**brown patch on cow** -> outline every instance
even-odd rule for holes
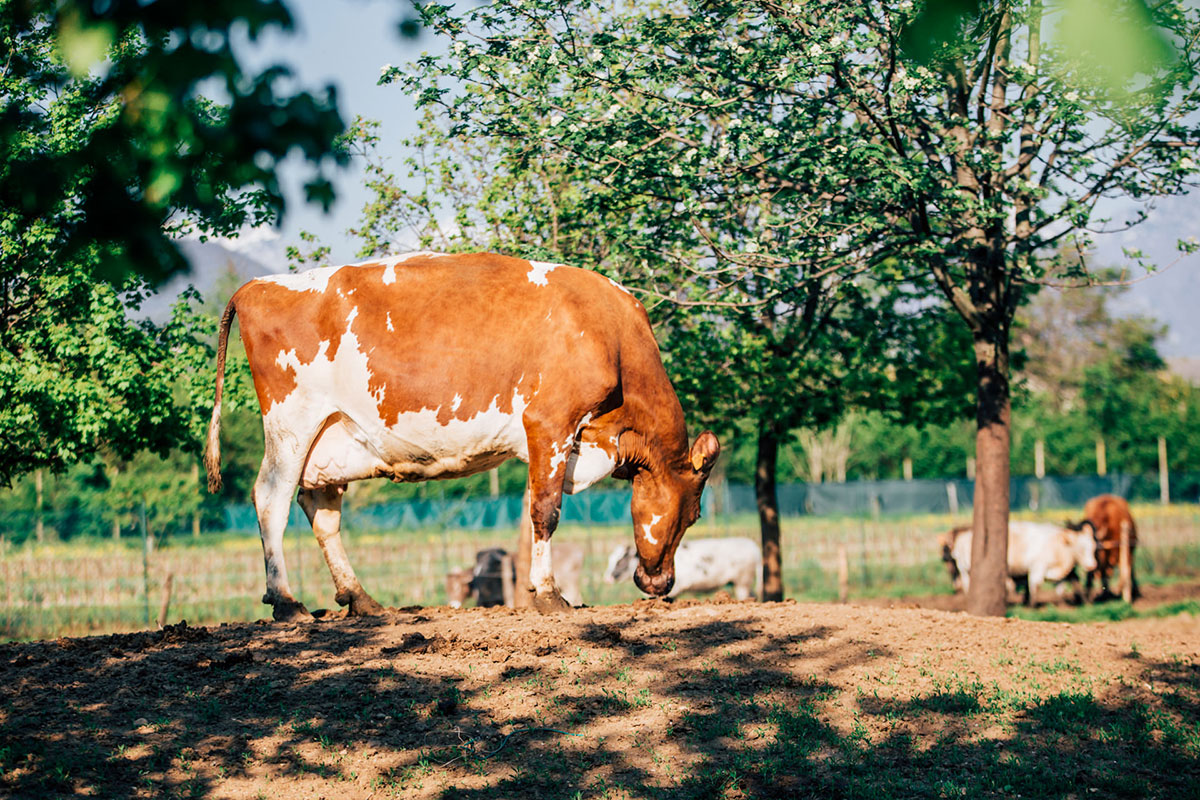
[[[255,280],[243,286],[232,298],[240,321],[240,330],[263,414],[267,413],[274,403],[281,402],[297,387],[296,369],[278,364],[279,355],[294,350],[300,365],[312,364],[323,342],[329,343],[323,357],[330,360],[336,356],[346,329],[345,320],[353,306],[353,301],[335,292],[295,291],[272,281]]]

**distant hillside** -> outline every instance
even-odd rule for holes
[[[143,310],[149,318],[160,321],[166,318],[176,297],[190,284],[199,292],[207,305],[222,306],[229,298],[215,296],[218,285],[237,285],[253,277],[285,271],[287,267],[283,243],[278,234],[270,229],[250,232],[236,239],[213,239],[203,242],[196,238],[188,238],[179,242],[180,249],[191,265],[189,272],[177,276],[162,286],[154,297],[143,305]],[[231,272],[237,278],[228,278]]]

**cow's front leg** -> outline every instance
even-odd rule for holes
[[[379,615],[385,610],[363,589],[350,563],[340,537],[340,522],[342,499],[345,488],[343,484],[312,489],[302,489],[299,494],[298,501],[308,517],[329,569],[336,588],[335,601],[342,606],[347,606],[351,616]]]
[[[531,522],[532,538],[529,580],[534,594],[534,606],[540,613],[550,613],[570,609],[570,605],[562,596],[553,576],[550,539],[559,521],[567,459],[574,442],[574,436],[559,437],[556,442],[539,436],[536,442],[531,435],[529,469],[529,513]]]

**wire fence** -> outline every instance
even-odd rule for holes
[[[261,602],[265,574],[257,534],[233,532],[173,538],[162,544],[145,534],[116,541],[92,538],[45,544],[15,544],[12,537],[0,538],[0,638],[35,638],[141,629],[184,618],[194,625],[263,618],[270,612]],[[784,586],[788,596],[827,601],[837,597],[839,552],[846,551],[852,596],[927,594],[950,589],[936,537],[965,518],[961,515],[826,517],[790,514],[783,521]],[[439,605],[445,602],[444,576],[450,569],[473,564],[477,550],[494,546],[516,548],[517,528],[451,528],[448,507],[436,528],[378,530],[352,524],[343,534],[352,561],[366,589],[387,606]],[[1137,557],[1139,575],[1200,575],[1200,506],[1135,506],[1140,542]],[[567,522],[555,533],[555,541],[576,541],[584,548],[583,601],[590,605],[632,601],[641,595],[631,583],[605,584],[602,573],[612,549],[633,542],[628,523]],[[299,523],[289,529],[284,545],[293,591],[311,609],[334,607],[332,581],[309,528]],[[725,511],[709,515],[688,533],[689,538],[739,536],[759,539],[755,515]],[[1066,514],[1042,509],[1017,515],[1061,521]]]

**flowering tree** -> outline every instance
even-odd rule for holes
[[[977,456],[975,570],[968,606],[975,613],[1003,613],[1007,532],[1010,416],[1009,329],[1027,287],[1067,270],[1068,280],[1089,281],[1085,261],[1058,263],[1062,245],[1086,251],[1089,232],[1138,222],[1139,212],[1117,223],[1106,219],[1102,200],[1117,196],[1145,205],[1155,196],[1186,191],[1195,173],[1196,136],[1188,123],[1198,101],[1195,61],[1197,13],[1171,1],[1149,10],[1137,3],[1107,2],[1099,14],[1114,24],[1154,32],[1175,50],[1172,58],[1133,59],[1127,75],[1101,69],[1072,32],[1081,12],[1045,8],[1040,0],[967,4],[941,28],[929,29],[944,3],[739,0],[616,4],[503,0],[463,12],[441,4],[423,6],[424,23],[452,40],[445,57],[424,57],[414,72],[387,72],[444,119],[448,136],[460,141],[492,140],[509,167],[556,162],[569,170],[578,217],[603,228],[610,247],[603,263],[650,298],[701,311],[683,316],[678,329],[700,332],[703,390],[720,374],[719,392],[767,408],[803,405],[813,415],[838,392],[807,394],[772,365],[813,344],[812,336],[840,337],[835,309],[848,298],[879,310],[882,291],[943,298],[962,318],[976,372]],[[899,342],[868,354],[903,367],[908,348]],[[812,366],[822,381],[840,370],[822,357]],[[858,365],[847,361],[844,374],[859,377]],[[762,382],[760,371],[783,379]],[[529,207],[527,220],[546,211]]]

